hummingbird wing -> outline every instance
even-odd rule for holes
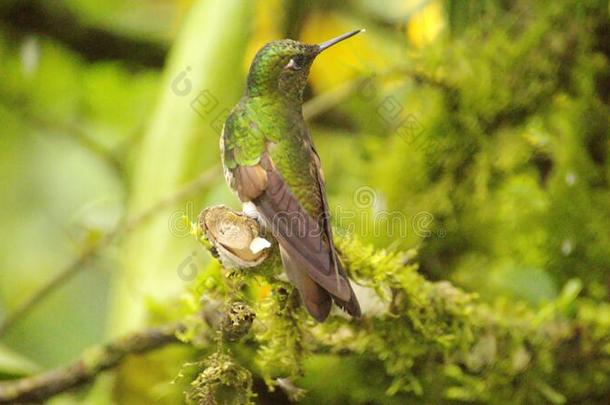
[[[312,172],[316,173],[318,185],[322,202],[323,214],[321,217],[322,224],[331,253],[331,258],[335,267],[335,271],[343,278],[347,281],[347,275],[344,269],[333,242],[333,238],[332,227],[330,223],[330,212],[326,197],[324,177],[322,172],[320,159],[318,154],[312,143],[310,143],[312,155]],[[350,290],[350,299],[344,300],[337,296],[333,296],[334,302],[352,316],[357,317],[361,317],[361,311],[359,303],[353,290],[348,280],[347,284]]]
[[[302,270],[303,266],[299,262],[297,258],[293,258],[280,244],[279,248],[283,266],[288,277],[292,284],[295,285],[299,292],[302,300],[307,310],[317,321],[322,322],[325,320],[330,312],[332,304],[331,294],[329,293],[319,285],[309,276],[307,272]]]
[[[290,190],[279,171],[274,166],[268,154],[264,153],[259,164],[247,166],[237,165],[232,171],[232,181],[235,189],[241,201],[254,203],[259,213],[263,218],[282,248],[285,256],[290,257],[296,267],[303,269],[314,281],[331,294],[344,301],[348,301],[352,294],[349,283],[345,277],[337,273],[335,263],[330,246],[326,238],[326,232],[317,221],[310,216]]]

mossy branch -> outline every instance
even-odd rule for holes
[[[229,288],[219,288],[216,282],[209,282],[210,272],[204,272],[193,294],[202,305],[196,318],[225,342],[235,342],[249,335],[251,326],[256,343],[258,371],[272,389],[304,392],[293,384],[304,374],[303,360],[317,353],[333,353],[365,359],[380,364],[387,377],[386,395],[418,396],[422,402],[439,403],[444,401],[490,403],[575,403],[602,398],[610,386],[610,307],[578,298],[580,284],[576,280],[568,283],[558,298],[535,310],[521,304],[499,301],[494,304],[485,303],[445,281],[431,282],[418,275],[414,251],[396,252],[376,249],[363,245],[352,237],[338,233],[335,241],[347,271],[357,284],[356,290],[363,307],[362,319],[351,319],[337,311],[324,324],[315,323],[299,306],[297,296],[282,276],[275,242],[252,218],[223,206],[205,209],[194,227],[195,236],[222,262],[227,277],[240,280]],[[184,341],[194,343],[191,318],[182,324],[143,331],[96,349],[75,364],[40,375],[0,384],[0,403],[40,401],[91,381],[101,372],[113,368],[130,354],[141,353],[178,341],[176,334]],[[220,394],[245,402],[251,399],[252,377],[250,371],[239,364],[220,345],[216,353],[200,363],[204,368],[194,381],[187,397],[191,402],[210,400]],[[243,290],[255,276],[257,285],[267,284],[267,294],[258,297]],[[210,270],[218,270],[218,264],[212,262]],[[251,299],[252,310],[243,300]]]
[[[148,352],[167,345],[181,342],[176,336],[185,327],[181,323],[177,323],[140,331],[119,339],[110,343],[91,349],[85,353],[81,359],[71,365],[52,370],[36,376],[0,383],[0,404],[5,404],[41,402],[55,395],[77,388],[94,380],[100,373],[116,367],[129,355],[140,354]]]
[[[246,279],[263,275],[273,291],[255,307],[257,318],[265,324],[265,331],[257,336],[259,346],[257,365],[271,388],[280,377],[297,378],[302,374],[302,361],[316,352],[354,354],[382,364],[389,379],[386,394],[416,395],[437,403],[445,400],[492,402],[499,397],[505,403],[564,403],[567,399],[579,400],[606,392],[610,382],[610,305],[600,306],[578,297],[581,286],[577,279],[569,282],[557,299],[535,310],[524,304],[501,301],[486,303],[444,281],[430,282],[419,274],[414,259],[416,251],[398,252],[375,249],[339,232],[335,241],[342,260],[350,276],[358,285],[356,290],[363,307],[363,318],[349,319],[338,311],[323,324],[316,324],[299,309],[285,303],[291,287],[281,280],[281,272],[274,241],[267,235],[271,246],[264,262],[249,257],[254,252],[239,253],[263,233],[256,221],[226,207],[208,208],[201,214],[197,237],[227,266],[235,269]],[[234,248],[233,237],[243,239],[238,250]]]

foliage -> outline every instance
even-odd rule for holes
[[[608,229],[610,214],[610,8],[607,0],[541,2],[489,0],[430,0],[270,1],[171,0],[139,1],[9,0],[0,5],[0,177],[3,197],[0,201],[0,322],[75,261],[77,270],[0,337],[0,380],[12,379],[71,362],[83,349],[135,328],[180,320],[187,325],[178,335],[189,346],[131,358],[88,390],[59,397],[51,403],[178,403],[187,394],[195,404],[227,392],[236,402],[278,403],[297,396],[305,403],[378,403],[605,404],[610,393],[610,235]],[[363,26],[368,31],[319,56],[312,68],[304,111],[322,162],[339,249],[364,308],[364,318],[352,321],[336,311],[326,324],[317,324],[302,311],[292,287],[284,280],[275,246],[263,264],[249,270],[227,271],[191,237],[182,217],[193,223],[200,208],[221,203],[238,207],[219,170],[185,195],[181,187],[220,163],[217,142],[223,116],[238,99],[253,54],[267,41],[287,36],[314,43]],[[79,256],[110,234],[113,241],[78,263]],[[184,364],[196,363],[200,368],[171,383]],[[162,207],[143,219],[139,215],[160,202]]]
[[[305,358],[322,358],[328,352],[346,358],[349,365],[370,368],[382,367],[389,380],[383,381],[386,396],[428,403],[447,401],[507,404],[534,403],[564,403],[569,399],[576,402],[601,395],[610,388],[610,351],[610,305],[595,306],[600,312],[591,314],[591,300],[577,298],[583,286],[577,280],[570,281],[556,299],[536,310],[502,301],[489,305],[443,281],[431,283],[418,274],[413,251],[405,252],[377,250],[350,237],[338,238],[338,247],[349,274],[362,285],[370,286],[368,293],[359,295],[365,307],[372,308],[362,320],[351,320],[337,312],[327,323],[313,325],[302,308],[297,307],[293,288],[278,280],[268,279],[273,287],[270,293],[255,310],[263,327],[255,330],[257,345],[257,369],[271,388],[278,384],[275,380],[281,377],[296,380],[307,372]],[[341,394],[339,402],[364,402],[378,399],[379,392],[372,391],[368,397],[360,391],[341,390],[329,394],[331,398]],[[244,282],[260,284],[255,271],[249,274],[246,268]],[[318,391],[315,380],[303,380],[310,392]],[[581,375],[577,383],[565,384],[577,374]],[[197,294],[208,294],[200,289]]]

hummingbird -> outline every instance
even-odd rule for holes
[[[255,214],[278,241],[281,260],[288,279],[296,288],[308,313],[320,323],[328,317],[333,302],[353,317],[359,317],[361,313],[359,304],[334,245],[321,163],[302,113],[303,95],[311,66],[317,56],[330,47],[363,31],[355,30],[319,44],[307,44],[289,39],[269,42],[258,51],[250,66],[244,95],[230,113],[225,122],[220,140],[221,158],[227,182],[247,209],[255,209]]]

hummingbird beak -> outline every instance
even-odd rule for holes
[[[324,42],[318,45],[318,54],[328,48],[336,44],[357,34],[361,32],[365,32],[367,30],[363,29],[359,29],[359,30],[352,31],[341,35],[337,37]]]

